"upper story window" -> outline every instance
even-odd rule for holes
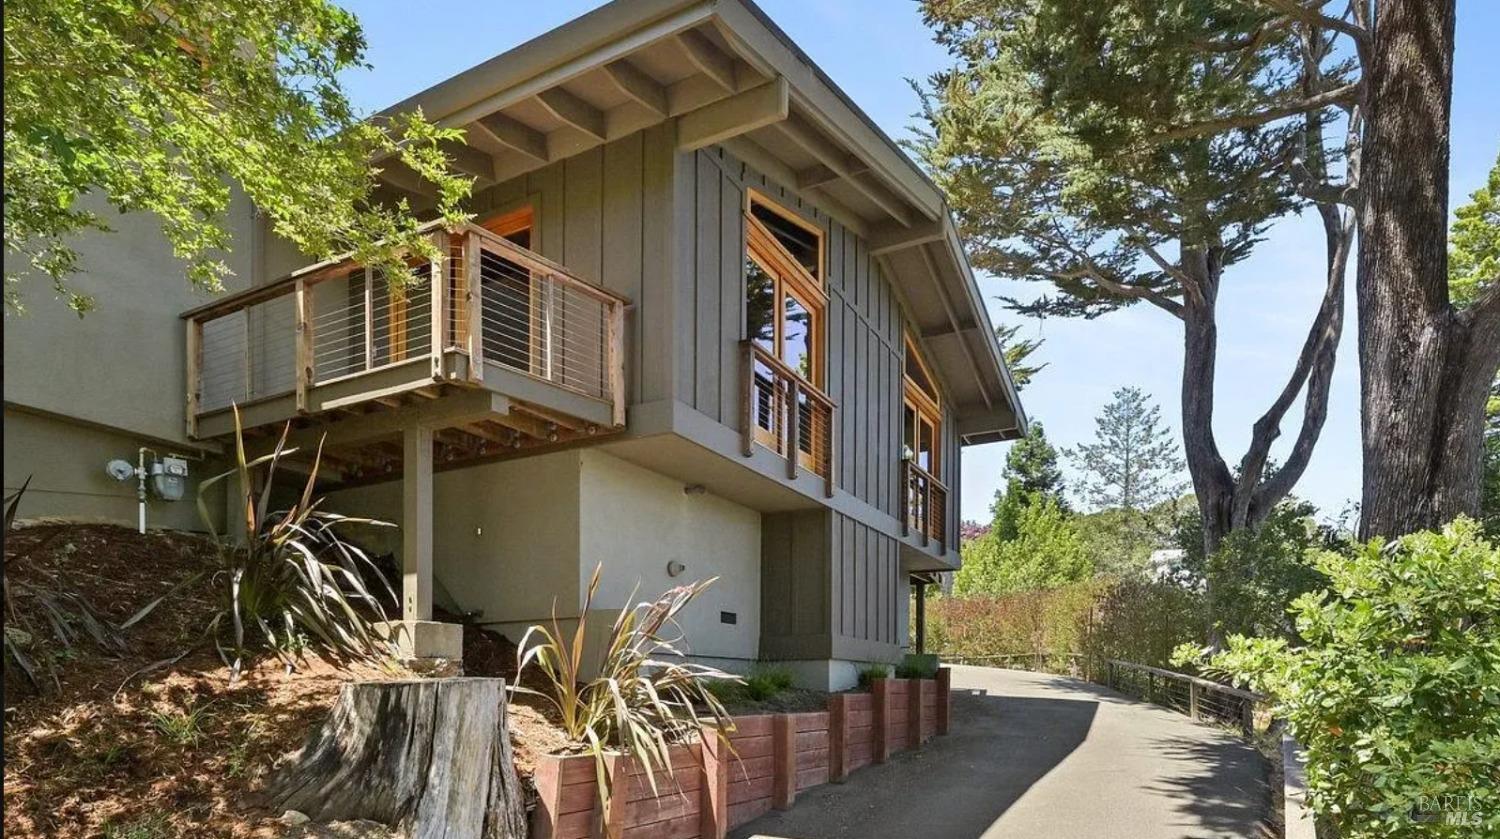
[[[751,191],[746,214],[746,252],[745,256],[747,335],[762,353],[753,364],[751,419],[756,440],[775,451],[789,454],[789,441],[794,435],[798,462],[816,472],[828,469],[831,416],[821,392],[824,382],[825,317],[827,298],[823,283],[823,238],[820,230]],[[789,394],[796,391],[795,404]]]
[[[816,388],[823,387],[822,355],[827,298],[823,286],[822,232],[752,191],[746,225],[747,336]]]
[[[940,456],[941,401],[930,369],[922,357],[910,335],[905,337],[904,384],[904,411],[903,442],[913,463],[935,477],[940,478]]]

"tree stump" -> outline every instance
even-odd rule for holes
[[[513,765],[507,726],[504,680],[488,678],[447,678],[427,680],[375,681],[344,684],[330,718],[314,733],[292,763],[273,779],[267,793],[268,804],[276,810],[297,810],[317,821],[368,819],[391,825],[413,839],[523,839],[527,835],[524,800]]]

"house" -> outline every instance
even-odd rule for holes
[[[192,487],[221,466],[237,403],[254,446],[265,448],[288,420],[305,453],[325,439],[322,478],[333,509],[402,523],[386,544],[405,570],[401,609],[419,648],[452,654],[453,628],[430,623],[435,603],[511,635],[553,613],[575,620],[594,565],[605,568],[596,608],[605,616],[678,582],[718,576],[683,626],[694,656],[740,671],[756,659],[787,661],[806,685],[844,687],[862,662],[899,660],[907,641],[909,586],[957,567],[962,447],[1021,436],[1027,423],[943,196],[914,163],[749,0],[617,0],[395,105],[468,132],[453,161],[477,179],[469,227],[429,230],[446,257],[414,266],[415,289],[393,295],[385,278],[345,259],[310,266],[240,200],[230,264],[242,286],[213,300],[192,292],[149,218],[124,217],[113,234],[84,241],[81,287],[98,295],[102,308],[81,320],[40,296],[6,325],[5,486],[33,475],[31,513],[135,520],[136,484],[105,475],[108,459],[155,464],[172,452],[187,460],[187,500],[147,503],[152,525],[198,527]],[[431,208],[431,186],[393,160],[385,163],[382,192]]]

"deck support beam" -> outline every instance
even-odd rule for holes
[[[430,621],[432,617],[433,585],[433,430],[425,425],[403,429],[403,466],[402,481],[403,503],[402,531],[403,597],[403,620],[408,621]]]

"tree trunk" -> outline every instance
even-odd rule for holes
[[[1181,261],[1185,272],[1194,278],[1198,291],[1184,295],[1182,318],[1184,330],[1184,358],[1181,388],[1184,454],[1201,516],[1205,555],[1213,555],[1231,528],[1233,479],[1217,446],[1213,430],[1214,396],[1217,351],[1216,298],[1219,276],[1211,268],[1211,261],[1204,253],[1185,250]]]
[[[428,680],[348,683],[343,687],[329,719],[316,731],[294,761],[272,781],[266,799],[275,810],[298,810],[316,821],[367,819],[391,825],[413,839],[523,839],[527,834],[524,801],[514,769],[506,721],[506,699],[503,679],[448,678]]]
[[[1437,526],[1462,513],[1478,514],[1484,395],[1496,373],[1497,326],[1488,305],[1478,304],[1469,312],[1456,312],[1449,302],[1447,268],[1449,153],[1455,0],[1387,0],[1379,5],[1371,62],[1366,69],[1366,131],[1362,145],[1360,236],[1357,287],[1360,353],[1363,464],[1361,536],[1388,537]]]

